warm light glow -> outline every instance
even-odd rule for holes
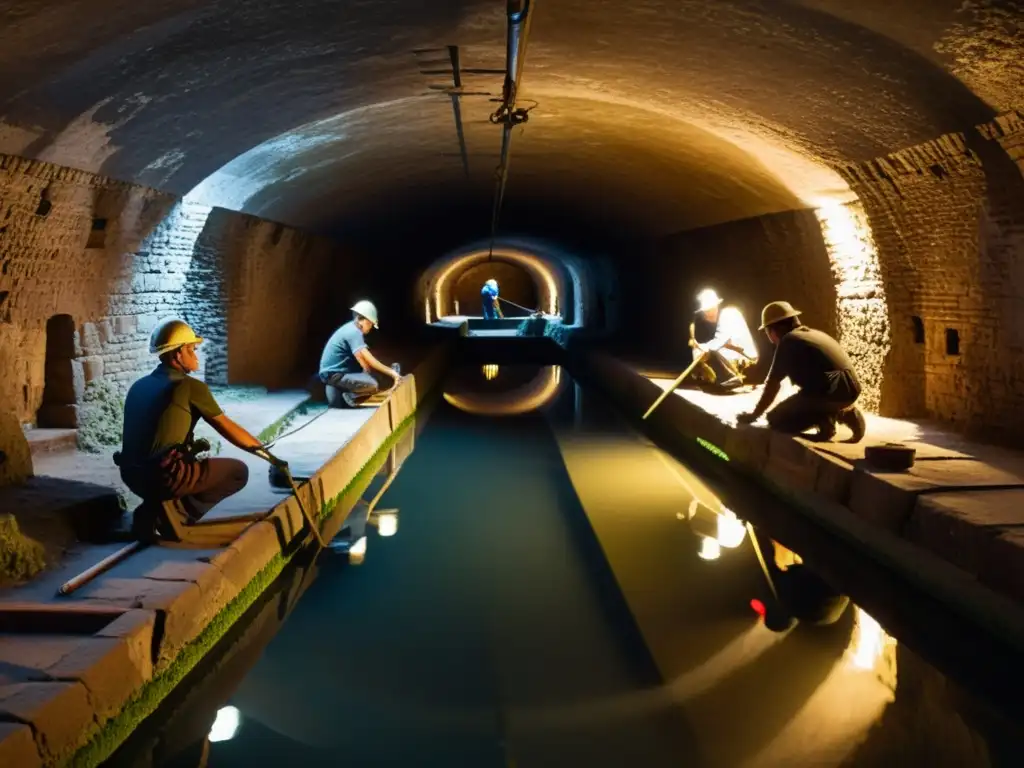
[[[228,706],[222,708],[217,711],[214,722],[209,733],[208,739],[212,743],[225,741],[229,740],[235,736],[241,720],[239,710],[232,706]]]
[[[887,634],[875,619],[862,610],[859,606],[855,606],[855,624],[850,646],[848,650],[850,662],[856,668],[866,670],[874,670],[888,647],[895,645],[896,640]]]
[[[365,536],[362,536],[350,546],[348,551],[349,561],[350,565],[361,565],[365,558],[367,547],[367,540]]]
[[[483,374],[488,381],[495,379],[498,375],[499,371],[499,366],[495,364],[487,364],[482,367]]]
[[[721,547],[730,548],[738,548],[743,542],[746,535],[746,527],[744,523],[738,519],[732,511],[723,507],[718,516],[717,540]]]
[[[458,299],[454,299],[454,307],[456,316],[460,316],[460,303]]]
[[[430,325],[432,321],[429,296],[424,300],[425,316],[425,322]]]
[[[890,347],[889,323],[884,285],[877,251],[867,216],[862,204],[858,201],[844,204],[830,203],[815,210],[825,243],[836,288],[839,340],[851,353],[864,388],[858,401],[859,406],[875,412],[879,405],[883,366]]]
[[[519,415],[537,410],[550,402],[557,396],[560,386],[559,366],[548,366],[546,372],[541,374],[525,387],[509,392],[498,393],[493,395],[460,394],[443,393],[444,401],[465,412],[476,415],[501,416]]]
[[[494,257],[498,260],[517,264],[527,270],[541,290],[542,297],[546,290],[547,314],[554,315],[559,291],[559,282],[552,268],[545,259],[523,250],[508,248],[495,248]],[[431,288],[436,309],[436,315],[440,318],[446,316],[443,300],[445,289],[448,282],[456,272],[460,273],[487,259],[490,253],[486,248],[478,251],[467,252],[453,258],[434,278]],[[458,316],[459,312],[457,301],[455,311]]]
[[[379,535],[383,537],[389,537],[396,534],[398,527],[398,515],[393,512],[381,512],[377,514],[377,527]]]
[[[719,542],[715,539],[707,537],[702,538],[700,553],[697,553],[701,559],[708,560],[716,560],[720,557],[721,549]]]

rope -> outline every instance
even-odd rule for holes
[[[271,447],[281,440],[295,434],[308,426],[327,413],[329,409],[325,408],[323,411],[295,429],[285,433],[261,445],[264,450]]]
[[[532,314],[541,311],[538,309],[530,309],[511,301],[498,296],[497,298],[501,301],[511,305],[512,306]]]

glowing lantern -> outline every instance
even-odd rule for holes
[[[721,548],[719,543],[715,538],[703,537],[701,544],[701,549],[698,554],[701,559],[708,560],[715,560],[719,558],[721,553]]]
[[[227,706],[217,711],[215,719],[210,731],[208,738],[211,743],[226,741],[234,737],[240,724],[240,713],[238,709],[232,706]]]

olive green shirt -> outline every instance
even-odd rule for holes
[[[206,384],[162,363],[152,372],[136,381],[129,390],[125,402],[124,423],[121,455],[123,464],[133,464],[142,462],[172,446],[185,442],[190,436],[199,418],[213,419],[223,413]]]

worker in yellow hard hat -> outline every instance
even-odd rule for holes
[[[695,355],[702,355],[703,359],[697,370],[698,376],[708,382],[730,388],[740,385],[744,379],[744,370],[758,361],[758,350],[745,320],[739,309],[733,306],[722,306],[723,301],[713,289],[706,289],[697,294],[698,308],[690,325],[689,345]]]
[[[380,390],[375,373],[390,379],[392,389],[401,381],[400,368],[397,363],[389,367],[379,361],[370,351],[364,336],[378,327],[378,312],[374,304],[367,300],[360,300],[351,307],[353,318],[335,331],[326,344],[321,357],[318,377],[326,386],[328,405],[335,408],[354,407]]]
[[[242,461],[230,458],[197,458],[209,445],[194,439],[194,430],[199,419],[203,419],[228,441],[245,451],[261,447],[259,440],[225,414],[204,382],[191,376],[200,367],[196,349],[203,341],[188,324],[178,319],[169,319],[158,324],[151,334],[149,351],[159,357],[159,366],[130,386],[125,400],[122,448],[115,456],[122,478],[128,487],[145,501],[181,500],[190,520],[198,520],[217,503],[242,489],[248,481],[248,466]]]
[[[855,403],[861,392],[861,386],[851,360],[839,343],[824,332],[804,326],[799,319],[801,312],[785,301],[774,301],[763,307],[761,327],[776,347],[772,363],[761,398],[752,412],[740,414],[737,420],[744,424],[752,423],[768,410],[779,393],[781,382],[788,377],[798,388],[798,392],[780,403],[766,414],[770,428],[795,435],[817,426],[819,439],[830,440],[835,436],[837,423],[847,426],[852,434],[848,442],[859,442],[865,434],[865,417]]]

